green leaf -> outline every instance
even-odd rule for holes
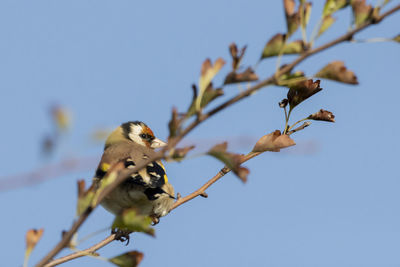
[[[396,37],[392,38],[393,41],[400,43],[400,35],[399,33]]]
[[[78,194],[77,211],[77,215],[79,216],[90,206],[92,206],[93,199],[95,194],[94,191],[94,187],[92,186],[87,190],[85,190],[85,182],[84,180],[80,180],[77,182],[78,186]]]
[[[142,232],[152,236],[154,236],[154,228],[151,227],[152,220],[149,216],[139,215],[135,209],[125,209],[122,214],[117,216],[114,221],[112,225],[112,228],[124,229],[129,230],[135,232]]]
[[[307,80],[303,71],[297,71],[293,73],[286,73],[281,75],[277,85],[280,86],[289,87],[294,86],[298,83]]]
[[[143,258],[144,254],[140,252],[136,251],[131,251],[109,259],[109,261],[117,266],[122,267],[135,267],[139,265]]]
[[[326,30],[330,28],[336,20],[335,18],[330,15],[326,15],[328,16],[324,16],[321,23],[318,33],[317,37],[318,37],[323,34]]]
[[[350,1],[348,0],[326,0],[323,11],[323,17],[328,16],[341,9],[347,7],[350,3]]]
[[[98,199],[100,195],[107,186],[114,182],[118,175],[118,171],[124,168],[124,164],[121,162],[110,167],[105,176],[100,180],[99,185],[92,198],[90,202],[90,205],[94,207],[98,203]],[[88,200],[90,199],[89,197]]]
[[[313,95],[317,93],[323,89],[321,88],[320,87],[320,80],[316,80],[314,83],[312,79],[309,80],[300,82],[296,84],[291,86],[287,95],[287,99],[289,100],[290,110],[291,110],[296,106]]]
[[[261,58],[261,59],[270,57],[277,56],[281,53],[284,54],[298,54],[303,52],[304,50],[304,44],[302,40],[298,40],[290,43],[285,44],[286,35],[282,34],[277,34],[271,38],[267,43],[264,48]]]
[[[330,63],[323,68],[316,74],[313,76],[315,77],[328,79],[344,83],[356,85],[358,84],[358,81],[356,76],[353,71],[348,70],[344,65],[344,62],[340,61],[335,61]]]
[[[239,154],[231,153],[226,151],[227,149],[227,142],[224,142],[224,143],[216,145],[210,149],[207,153],[207,154],[216,158],[221,161],[239,177],[242,181],[242,182],[246,182],[249,171],[248,169],[240,166],[243,160],[243,156]]]

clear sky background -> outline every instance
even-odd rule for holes
[[[201,63],[208,57],[214,60],[220,56],[228,61],[222,75],[229,71],[228,45],[234,41],[240,46],[249,45],[243,63],[250,66],[257,61],[264,45],[271,36],[286,29],[281,1],[206,0],[200,1],[115,1],[95,0],[45,1],[1,0],[0,5],[0,57],[1,179],[57,163],[64,159],[93,159],[78,172],[56,175],[43,183],[0,193],[0,200],[2,236],[0,242],[1,266],[22,266],[26,231],[31,228],[45,228],[44,236],[33,253],[30,263],[35,263],[60,240],[62,230],[70,227],[76,208],[76,180],[84,178],[89,183],[102,152],[103,143],[91,140],[91,133],[98,128],[112,128],[127,120],[142,120],[148,123],[159,138],[166,139],[168,132],[167,124],[172,106],[184,112],[191,98],[191,84],[198,81]],[[321,81],[322,91],[305,102],[293,112],[293,119],[299,119],[322,108],[332,111],[336,116],[336,123],[314,122],[311,127],[294,135],[297,145],[280,153],[267,153],[245,164],[251,171],[248,183],[244,185],[230,173],[207,191],[209,199],[198,198],[174,211],[156,225],[156,239],[140,234],[134,235],[128,247],[116,241],[98,252],[103,256],[111,257],[136,248],[146,254],[141,266],[400,266],[400,176],[398,171],[400,142],[398,138],[400,123],[398,118],[400,45],[393,43],[343,44],[312,57],[297,67],[311,75],[332,60],[344,60],[348,68],[355,71],[360,82],[360,86],[350,86],[328,81]],[[286,88],[268,87],[216,116],[190,134],[185,144],[198,144],[198,151],[203,151],[220,141],[231,141],[230,149],[237,152],[248,152],[257,138],[284,126],[283,113],[277,104],[286,94]],[[196,157],[181,163],[167,163],[166,167],[170,181],[182,195],[188,194],[218,172],[222,165],[212,158]],[[40,154],[43,135],[53,130],[48,110],[55,102],[67,107],[73,115],[72,129],[61,141],[54,156],[45,160]],[[395,14],[380,24],[357,35],[356,39],[375,37],[393,37],[399,33],[400,14]],[[114,217],[100,207],[81,228],[80,237],[110,225]],[[335,14],[339,21],[316,43],[321,44],[345,32],[350,22],[350,9]],[[82,257],[63,266],[109,266],[109,263]],[[275,68],[275,59],[266,59],[256,69],[260,77],[267,77]],[[323,1],[315,1],[310,25],[315,25],[321,12]],[[107,236],[108,230],[82,244],[82,249]],[[235,94],[240,90],[235,86],[226,87],[226,98]],[[284,63],[295,57],[284,57]]]

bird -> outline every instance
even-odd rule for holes
[[[105,197],[100,204],[107,210],[115,215],[120,215],[125,209],[134,208],[138,214],[149,216],[155,225],[159,222],[159,218],[167,215],[172,207],[175,200],[175,195],[173,186],[169,183],[164,166],[159,159],[150,163],[143,169],[133,174]],[[93,181],[94,185],[98,188],[102,179],[106,176],[107,172],[111,167],[120,162],[124,163],[124,168],[131,169],[154,156],[156,149],[167,145],[165,142],[155,137],[153,132],[144,122],[138,121],[130,121],[122,124],[113,131],[108,137],[105,142],[104,151],[94,176]]]

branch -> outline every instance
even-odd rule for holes
[[[105,239],[89,248],[78,252],[73,253],[68,255],[52,261],[45,265],[43,266],[46,267],[50,267],[55,266],[60,264],[77,258],[95,253],[97,250],[105,246],[110,243],[116,239],[116,234],[112,234]]]
[[[185,197],[181,198],[178,199],[174,204],[170,211],[174,210],[175,209],[185,203],[201,195],[205,194],[205,190],[207,189],[216,182],[224,176],[231,171],[231,169],[225,166],[212,178],[208,181],[202,186],[198,189]],[[244,156],[240,164],[242,164],[247,161],[261,154],[260,152],[255,152],[257,153],[250,153]]]
[[[36,266],[43,266],[59,253],[59,251],[68,245],[73,235],[79,228],[106,195],[114,189],[132,174],[140,170],[153,161],[165,158],[166,152],[172,149],[190,132],[200,124],[215,114],[249,96],[253,93],[265,86],[271,85],[276,83],[276,78],[290,71],[305,59],[311,56],[338,44],[352,39],[355,34],[374,24],[380,23],[383,19],[399,10],[400,10],[400,5],[398,5],[376,18],[371,20],[330,42],[313,49],[307,51],[294,60],[293,62],[283,67],[270,77],[258,83],[221,104],[204,114],[200,114],[195,121],[194,121],[181,132],[181,134],[171,139],[168,145],[153,157],[132,169],[121,171],[114,182],[104,189],[95,205],[87,208],[85,212],[75,221],[68,232],[64,235],[62,239]],[[191,194],[185,197],[180,199],[174,204],[173,209],[194,198],[205,193],[204,191],[231,170],[225,167],[220,172],[200,188]],[[250,153],[245,161],[259,154]],[[110,236],[106,239],[110,242],[114,239]]]

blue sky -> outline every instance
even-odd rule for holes
[[[62,230],[70,226],[75,213],[76,197],[76,180],[84,178],[89,182],[104,145],[89,138],[94,129],[114,127],[127,120],[144,120],[159,138],[166,139],[168,132],[167,126],[172,105],[184,112],[191,98],[191,84],[198,81],[200,66],[204,59],[222,57],[229,61],[228,46],[233,40],[240,46],[249,45],[243,63],[251,66],[257,61],[265,43],[271,36],[286,29],[281,1],[140,1],[28,1],[2,0],[0,4],[0,89],[2,102],[0,113],[2,123],[1,140],[1,179],[69,159],[94,159],[79,171],[58,176],[36,185],[0,193],[3,235],[0,244],[3,252],[2,266],[20,266],[23,260],[25,232],[31,228],[45,228],[44,236],[31,256],[31,264],[37,262],[60,238]],[[172,212],[157,225],[155,239],[137,233],[128,246],[116,242],[99,251],[102,256],[111,257],[136,248],[146,254],[141,266],[299,266],[400,266],[400,232],[398,155],[400,126],[398,118],[398,73],[400,56],[398,43],[364,43],[359,44],[342,44],[310,58],[297,67],[311,75],[333,60],[344,60],[348,68],[355,71],[360,82],[360,86],[350,86],[328,81],[321,81],[322,91],[305,102],[293,112],[293,119],[299,119],[322,108],[332,111],[336,116],[336,124],[314,122],[311,127],[293,136],[298,145],[279,153],[267,153],[247,163],[251,171],[248,183],[244,185],[230,173],[208,190],[209,199],[198,198]],[[256,138],[284,126],[283,115],[277,104],[287,94],[285,88],[269,87],[212,118],[189,135],[184,143],[197,144],[200,152],[225,139],[231,142],[230,149],[239,152],[248,152]],[[166,167],[170,181],[182,195],[188,194],[218,172],[222,165],[212,158],[196,157],[181,163],[167,163]],[[40,157],[41,140],[52,128],[48,110],[55,102],[67,107],[73,115],[72,129],[62,140],[53,158],[47,159]],[[395,14],[379,25],[362,32],[356,39],[375,37],[393,37],[399,33],[400,15]],[[100,207],[81,228],[80,237],[110,225],[113,217]],[[346,31],[350,20],[350,10],[337,13],[338,21],[316,44],[321,44]],[[256,70],[260,77],[267,77],[275,68],[275,59],[265,59]],[[108,266],[110,264],[83,257],[64,266]],[[314,1],[311,25],[316,23],[322,8],[322,1]],[[84,248],[106,236],[109,232],[103,232],[80,246]],[[225,89],[226,98],[239,92],[236,86],[230,86]],[[287,62],[295,57],[289,56],[282,61]],[[221,74],[230,70],[226,65]]]

